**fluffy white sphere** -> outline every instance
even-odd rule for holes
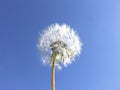
[[[73,60],[74,62],[74,58],[75,56],[80,54],[81,52],[82,44],[79,37],[78,36],[73,29],[69,26],[65,24],[60,25],[58,24],[53,24],[50,26],[46,29],[45,29],[43,33],[41,33],[39,40],[38,45],[37,45],[39,49],[41,52],[41,54],[42,62],[46,64],[46,63],[52,65],[50,64],[54,61],[52,61],[52,57],[53,53],[56,53],[57,54],[56,58],[55,65],[56,66],[60,69],[62,64],[65,66],[67,66],[67,65],[72,63]]]

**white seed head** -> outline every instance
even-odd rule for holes
[[[54,24],[50,26],[45,30],[44,31],[40,36],[39,40],[38,45],[37,45],[41,52],[42,62],[46,64],[50,64],[50,66],[53,62],[53,58],[53,54],[56,54],[56,61],[54,61],[55,62],[55,66],[56,66],[60,69],[61,69],[61,65],[67,66],[67,65],[72,63],[72,61],[74,61],[75,56],[80,54],[81,52],[82,43],[81,43],[80,39],[73,29],[69,26],[65,24],[60,25],[58,24]]]

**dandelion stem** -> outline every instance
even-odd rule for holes
[[[52,66],[52,70],[51,77],[51,87],[52,89],[50,90],[55,90],[55,81],[54,77],[55,73],[55,67],[53,62]]]
[[[56,54],[54,54],[53,57],[52,67],[51,78],[51,90],[55,90],[55,64]]]

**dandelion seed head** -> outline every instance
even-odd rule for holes
[[[43,31],[43,32],[40,36],[39,40],[38,45],[37,45],[39,49],[41,52],[42,62],[46,64],[50,64],[50,66],[53,61],[52,60],[52,54],[55,53],[57,54],[55,64],[55,66],[59,68],[60,69],[61,69],[61,65],[64,65],[66,67],[67,65],[72,63],[72,61],[74,61],[75,56],[80,54],[81,52],[82,47],[82,43],[81,43],[80,39],[73,29],[69,26],[65,24],[60,25],[58,24],[53,24]]]

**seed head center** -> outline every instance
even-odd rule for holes
[[[57,51],[55,50],[59,51],[60,47],[61,49],[66,47],[67,45],[66,46],[65,42],[61,41],[57,41],[53,42],[50,46],[52,51]]]

